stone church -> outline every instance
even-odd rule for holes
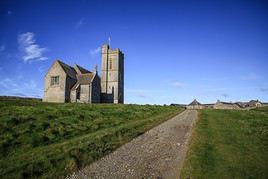
[[[102,49],[101,78],[98,74],[97,66],[95,65],[94,69],[92,72],[78,65],[70,66],[66,64],[59,60],[55,60],[51,67],[45,76],[44,93],[43,102],[59,102],[88,103],[113,103],[117,104],[120,103],[124,103],[124,54],[118,48],[114,50],[105,44],[102,47]]]

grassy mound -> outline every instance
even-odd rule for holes
[[[1,98],[0,104],[0,178],[61,178],[82,167],[96,160],[149,129],[177,114],[183,110],[176,107],[142,105],[124,105],[100,104],[96,105],[76,104],[59,104],[43,103],[39,100],[15,99]]]
[[[190,178],[237,178],[235,179],[244,178],[268,178],[268,107],[248,111],[226,110],[217,110],[209,109],[200,111],[200,118],[196,125],[192,138],[190,146],[181,174],[181,179]]]

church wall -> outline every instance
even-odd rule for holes
[[[43,102],[66,102],[65,97],[65,91],[66,75],[64,71],[60,66],[58,63],[54,63],[48,72],[45,77],[44,92]],[[59,76],[59,83],[60,84],[51,86],[51,77],[53,76]]]
[[[73,86],[76,82],[77,80],[71,78],[67,76],[66,78],[66,82],[65,89],[66,90],[65,95],[65,100],[66,102],[70,102],[71,100],[71,90]]]
[[[75,90],[71,90],[70,96],[72,104],[73,103],[77,102],[76,101],[76,90],[74,89]]]
[[[100,79],[98,75],[96,75],[92,82],[91,91],[92,96],[91,97],[91,103],[100,103],[101,101],[101,92]]]
[[[90,86],[91,85],[80,85],[80,98],[79,102],[86,103],[91,103],[90,87]]]

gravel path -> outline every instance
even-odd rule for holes
[[[191,134],[191,130],[197,118],[197,111],[193,110],[187,110],[145,133],[119,148],[112,153],[95,162],[69,177],[73,179],[82,178],[98,178],[127,179],[131,178],[136,179],[146,178],[165,179],[169,179],[178,178],[180,169],[186,154],[188,140]]]

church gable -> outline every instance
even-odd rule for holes
[[[57,62],[68,76],[74,79],[76,79],[76,74],[77,74],[76,70],[72,67],[58,60],[56,60],[56,64]]]
[[[66,79],[68,75],[67,74],[58,61],[59,60],[55,61],[49,70],[45,77],[45,83],[44,96],[43,101],[54,102],[65,102],[66,100],[65,92],[66,86]]]

